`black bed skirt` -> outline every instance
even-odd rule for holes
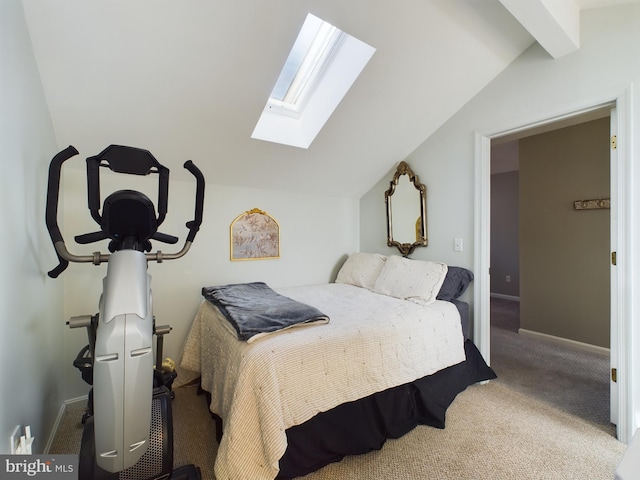
[[[288,447],[280,462],[279,480],[303,476],[330,463],[337,462],[347,455],[360,454],[381,448],[388,438],[398,438],[410,431],[418,425],[427,425],[444,429],[446,410],[458,394],[474,383],[496,378],[496,374],[486,364],[483,358],[471,340],[465,341],[466,361],[410,383],[379,392],[360,400],[340,405],[326,412],[321,413],[304,423],[286,430]]]
[[[471,385],[475,383],[496,378],[496,374],[487,364],[471,340],[465,340],[466,361],[410,383],[379,392],[359,400],[340,405],[326,412],[321,412],[303,424],[286,429],[288,448],[279,463],[280,472],[277,478],[282,480],[303,476],[331,463],[339,461],[347,455],[361,454],[380,449],[388,438],[398,438],[410,431],[418,425],[427,425],[444,429],[446,411],[457,395]],[[222,422],[215,415],[218,441],[221,437]]]

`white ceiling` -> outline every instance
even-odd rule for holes
[[[124,144],[147,149],[179,176],[183,162],[190,158],[203,170],[208,183],[275,189],[358,198],[403,159],[533,42],[534,38],[498,0],[401,0],[394,3],[380,0],[133,0],[23,0],[25,15],[59,147],[76,146],[83,158],[97,153],[110,144]],[[251,133],[307,12],[317,15],[376,48],[377,52],[308,150],[250,139]],[[589,8],[602,0],[580,0]]]

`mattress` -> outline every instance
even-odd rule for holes
[[[290,330],[271,334],[251,344],[241,341],[231,334],[224,318],[213,305],[205,301],[200,306],[186,341],[181,364],[184,368],[200,374],[202,387],[211,393],[211,411],[222,418],[224,431],[215,463],[215,473],[217,479],[274,479],[279,472],[279,461],[287,447],[286,429],[304,422],[339,405],[427,376],[465,360],[464,342],[458,309],[450,302],[438,301],[426,306],[376,293],[349,284],[325,284],[313,286],[278,289],[279,293],[317,308],[330,317],[330,323],[323,325],[303,326]]]

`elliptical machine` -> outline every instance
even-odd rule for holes
[[[101,230],[76,236],[76,243],[86,244],[109,239],[108,253],[95,252],[91,255],[74,255],[68,251],[57,223],[58,203],[62,163],[79,153],[72,145],[53,157],[49,170],[46,212],[46,224],[60,264],[47,274],[52,278],[58,277],[71,262],[100,264],[108,262],[98,314],[73,317],[68,323],[71,328],[86,327],[89,341],[74,363],[81,371],[83,379],[92,385],[84,425],[79,464],[79,478],[95,480],[200,480],[200,470],[192,464],[173,470],[173,433],[170,388],[176,373],[162,371],[162,336],[170,331],[170,326],[156,326],[152,308],[151,278],[147,271],[147,262],[178,259],[187,253],[198,231],[202,221],[205,182],[202,173],[190,160],[183,165],[196,179],[195,218],[185,224],[189,231],[182,249],[173,254],[151,253],[151,240],[171,244],[179,242],[177,237],[158,232],[167,212],[169,169],[160,164],[149,151],[125,146],[111,145],[97,155],[87,158],[88,205],[92,217],[100,226]],[[139,175],[158,174],[158,213],[156,217],[154,203],[143,193],[132,190],[119,190],[106,197],[100,214],[100,167],[107,167],[115,173]],[[158,337],[156,363],[154,370],[152,338],[155,333]]]

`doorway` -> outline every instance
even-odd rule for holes
[[[504,142],[499,139],[491,143],[491,309],[491,363],[498,375],[498,380],[518,390],[599,425],[614,436],[615,429],[610,422],[609,390],[610,300],[609,262],[610,242],[610,217],[608,208],[576,208],[575,200],[598,198],[600,202],[587,204],[592,207],[605,207],[610,197],[609,110],[603,108],[600,119],[576,117],[571,125],[560,125],[557,129],[539,133],[521,132],[521,138]]]
[[[636,424],[635,406],[630,394],[640,380],[634,380],[635,359],[631,355],[634,339],[631,334],[632,313],[635,302],[631,293],[635,284],[632,273],[635,256],[632,246],[632,230],[635,224],[631,213],[633,182],[631,167],[632,158],[631,115],[633,107],[631,86],[612,99],[604,100],[599,104],[577,107],[569,113],[527,123],[487,134],[475,132],[475,186],[474,271],[475,275],[474,290],[474,341],[486,359],[490,360],[490,279],[489,275],[490,251],[490,148],[492,139],[505,137],[534,129],[554,129],[548,125],[562,121],[570,121],[574,117],[591,113],[604,108],[610,109],[614,107],[616,112],[611,119],[618,129],[616,161],[612,168],[611,213],[612,217],[611,234],[612,250],[617,253],[618,262],[611,270],[612,299],[611,304],[611,372],[617,372],[617,378],[611,382],[612,406],[618,416],[617,427],[617,438],[625,444],[631,440]]]

